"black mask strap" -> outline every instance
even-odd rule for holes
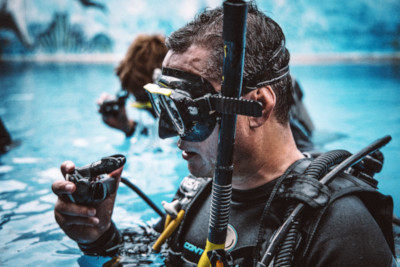
[[[204,110],[215,111],[221,114],[235,114],[256,117],[260,117],[262,114],[262,104],[259,102],[251,100],[240,98],[226,97],[219,95],[209,95],[209,94],[195,100],[199,105],[200,109]]]
[[[254,85],[253,86],[253,82],[244,81],[243,91],[243,95],[253,90],[266,86],[274,84],[286,77],[289,73],[289,66],[287,65],[278,70],[274,68],[271,71],[273,72],[273,76],[271,79],[259,82]],[[277,56],[283,52],[284,52],[285,46],[285,40],[282,40],[281,45],[276,49],[271,57],[268,61],[268,64],[272,62]],[[264,74],[264,70],[260,72]]]

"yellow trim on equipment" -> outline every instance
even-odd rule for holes
[[[208,252],[214,250],[221,249],[225,249],[225,244],[217,244],[211,243],[207,238],[206,245],[206,246],[199,261],[197,266],[200,267],[210,267],[211,265],[210,261],[207,255]],[[223,266],[223,263],[221,262],[217,262],[217,266]]]
[[[109,261],[104,264],[103,267],[116,267],[120,265],[119,263],[121,259],[119,256],[117,256],[113,258]]]
[[[148,102],[133,102],[129,105],[132,107],[137,109],[141,109],[152,108],[151,102],[147,101]]]
[[[163,88],[158,85],[153,83],[149,83],[144,86],[144,89],[153,94],[160,94],[168,97],[172,94],[172,90],[167,88]]]

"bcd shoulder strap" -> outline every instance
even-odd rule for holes
[[[303,241],[302,252],[296,252],[303,257],[307,254],[321,219],[324,215],[330,205],[343,196],[353,195],[361,200],[378,224],[382,231],[392,252],[394,253],[394,243],[392,223],[393,199],[389,196],[384,195],[377,190],[377,181],[371,176],[364,175],[356,177],[345,172],[334,179],[326,185],[320,183],[318,179],[307,176],[303,174],[305,169],[311,164],[312,159],[304,160],[301,168],[296,168],[281,183],[276,199],[288,201],[288,203],[301,202],[312,208],[310,217],[304,222],[302,232],[306,233]]]
[[[394,254],[394,243],[392,221],[393,202],[392,198],[381,193],[367,181],[365,181],[361,178],[353,176],[347,173],[343,173],[331,181],[327,186],[331,192],[329,202],[324,207],[315,210],[314,215],[306,224],[305,222],[303,230],[306,234],[304,242],[303,251],[300,255],[304,257],[307,253],[310,247],[311,242],[315,236],[318,226],[322,218],[325,214],[330,205],[339,199],[346,196],[353,195],[357,197],[361,200],[378,224],[382,231],[389,246]]]
[[[173,200],[179,199],[182,203],[182,207],[186,212],[181,223],[175,233],[168,242],[173,250],[180,247],[180,239],[183,227],[187,218],[191,216],[192,210],[191,208],[194,203],[198,203],[199,198],[200,200],[203,196],[207,196],[210,191],[211,193],[212,178],[198,178],[192,175],[189,175],[183,179],[177,192]]]

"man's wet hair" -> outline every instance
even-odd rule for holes
[[[247,22],[246,45],[244,72],[244,78],[245,84],[256,84],[277,77],[280,70],[289,65],[290,56],[289,52],[284,45],[285,43],[285,37],[280,26],[273,20],[260,11],[254,2],[249,2]],[[178,53],[183,53],[192,45],[196,45],[210,50],[210,57],[207,62],[202,74],[208,80],[220,82],[222,77],[223,55],[223,42],[222,35],[223,13],[222,6],[214,9],[207,9],[195,17],[193,21],[187,24],[170,35],[166,42],[167,48]],[[272,87],[276,95],[275,116],[278,122],[284,124],[288,122],[289,118],[289,109],[293,102],[292,93],[292,86],[290,74],[272,85]]]
[[[165,45],[165,38],[161,35],[145,35],[138,35],[129,47],[125,57],[120,63],[116,69],[116,73],[119,77],[122,87],[134,95],[137,101],[144,102],[149,101],[147,93],[144,91],[143,87],[145,84],[153,82],[152,78],[154,69],[157,68],[161,68],[163,60],[167,52],[167,49]]]

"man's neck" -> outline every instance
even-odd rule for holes
[[[285,130],[280,129],[278,134],[268,134],[268,138],[263,138],[257,142],[253,149],[252,157],[247,160],[246,161],[245,167],[241,166],[241,170],[234,171],[234,174],[232,180],[232,187],[238,189],[251,189],[267,183],[281,176],[293,163],[302,158],[304,158],[304,156],[297,148],[290,130],[283,129]]]

